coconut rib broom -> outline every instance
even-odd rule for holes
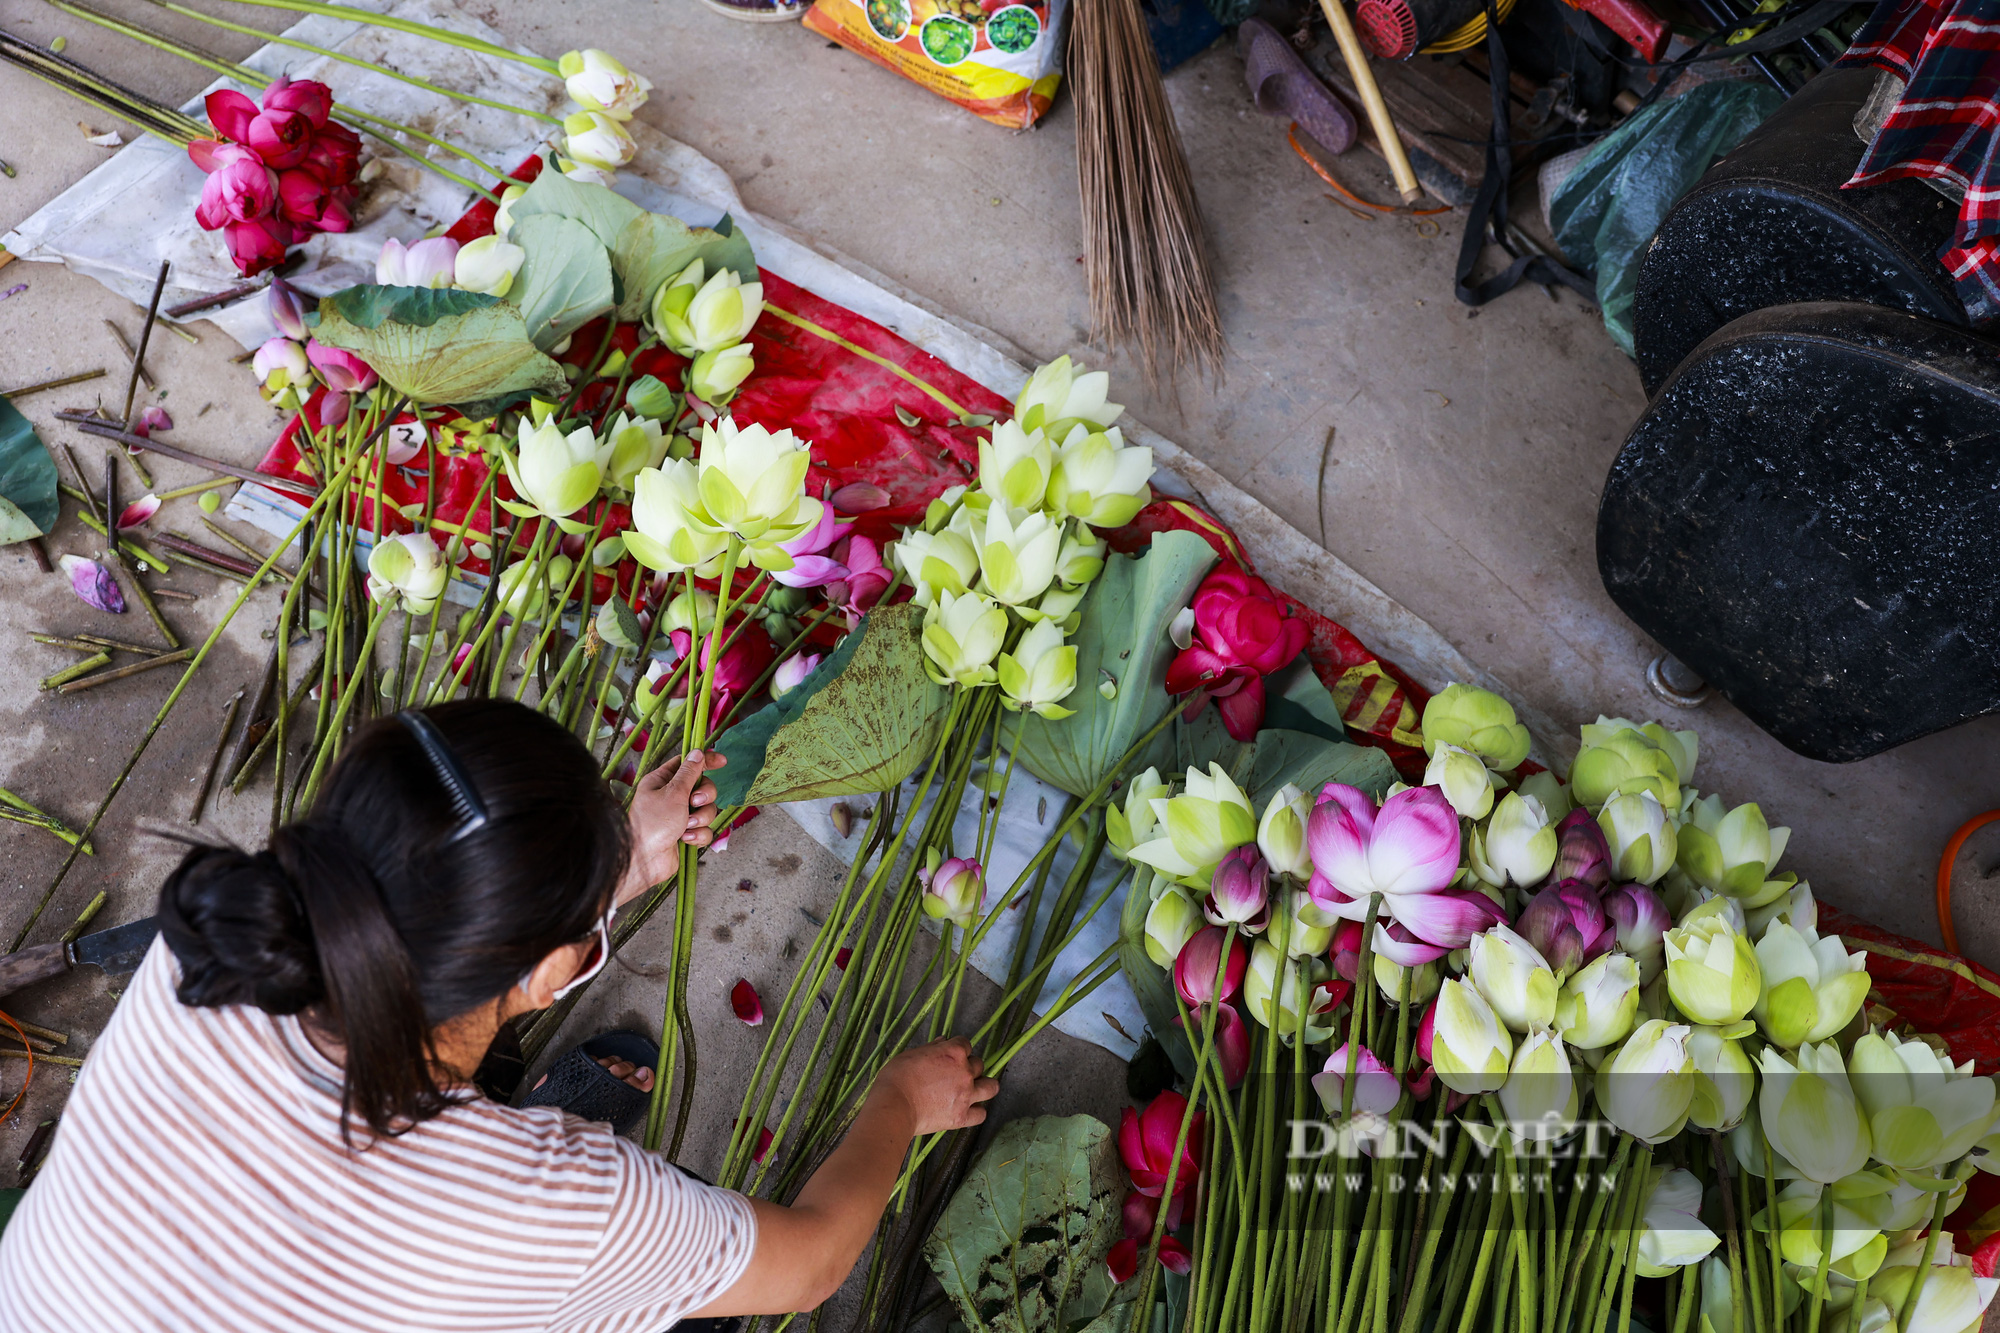
[[[1077,108],[1078,177],[1094,338],[1110,345],[1136,345],[1146,376],[1156,385],[1164,374],[1170,383],[1188,362],[1218,369],[1224,348],[1213,275],[1191,176],[1138,0],[1075,0],[1068,68]]]

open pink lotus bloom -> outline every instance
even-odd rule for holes
[[[1268,922],[1270,907],[1269,876],[1265,860],[1256,843],[1247,843],[1226,854],[1213,872],[1210,893],[1203,904],[1207,918],[1212,925],[1239,924],[1252,933],[1262,931]]]
[[[1580,808],[1570,812],[1557,824],[1558,852],[1550,877],[1552,882],[1580,880],[1601,892],[1610,885],[1613,868],[1607,841],[1596,819],[1588,810]]]
[[[1609,951],[1616,942],[1617,929],[1607,916],[1596,889],[1582,880],[1570,879],[1543,889],[1527,904],[1516,923],[1516,929],[1538,950],[1560,978]]]
[[[1378,918],[1373,939],[1373,952],[1402,967],[1417,967],[1442,957],[1451,951],[1449,947],[1430,943],[1419,938],[1405,926],[1395,920]]]
[[[844,527],[831,504],[822,504],[819,522],[798,537],[780,544],[780,549],[793,557],[795,565],[789,570],[772,572],[771,577],[784,586],[796,588],[818,588],[849,578],[847,567],[823,554],[844,536]]]
[[[1182,1095],[1170,1089],[1159,1093],[1142,1113],[1125,1107],[1118,1132],[1119,1152],[1136,1191],[1155,1200],[1165,1192],[1168,1174],[1174,1163],[1174,1151],[1188,1103]],[[1200,1169],[1205,1113],[1196,1111],[1190,1124],[1174,1178],[1174,1194],[1194,1188]]]
[[[205,181],[195,210],[197,222],[206,230],[218,230],[232,223],[248,222],[269,215],[277,205],[279,197],[279,178],[252,151],[234,144],[221,144],[213,148],[209,156],[213,164]]]
[[[310,340],[306,347],[308,361],[330,389],[338,393],[364,392],[376,385],[377,377],[373,369],[355,353]]]
[[[1351,1107],[1353,1115],[1387,1115],[1400,1100],[1402,1088],[1395,1074],[1370,1050],[1364,1046],[1354,1053],[1355,1079]],[[1329,1114],[1338,1115],[1345,1095],[1346,1077],[1350,1053],[1349,1043],[1342,1043],[1329,1057],[1322,1071],[1311,1078],[1311,1083]]]
[[[245,276],[253,276],[281,263],[298,234],[292,225],[275,216],[266,216],[249,221],[226,224],[222,229],[225,245],[232,261]]]
[[[1306,823],[1306,849],[1311,852],[1314,875],[1308,889],[1315,903],[1343,917],[1363,917],[1371,893],[1384,894],[1384,908],[1423,938],[1439,943],[1403,911],[1419,907],[1403,900],[1438,894],[1458,876],[1458,815],[1436,787],[1408,787],[1383,803],[1379,812],[1369,794],[1341,783],[1328,783]]]
[[[730,1001],[736,1016],[748,1026],[760,1026],[764,1020],[764,1011],[760,996],[754,986],[746,979],[739,979],[731,990]]]
[[[1184,944],[1176,958],[1173,971],[1176,988],[1184,1002],[1192,1006],[1233,999],[1238,992],[1248,961],[1248,952],[1240,939],[1231,942],[1227,967],[1223,969],[1222,950],[1225,932],[1222,928],[1211,926],[1199,931]],[[1216,986],[1219,972],[1223,979],[1219,994]]]
[[[704,638],[700,666],[704,671],[710,666],[718,642],[727,642],[733,634],[735,640],[724,652],[715,674],[715,692],[710,714],[713,725],[725,717],[736,699],[755,684],[776,656],[776,649],[767,632],[758,624],[743,625],[739,619]],[[692,650],[692,637],[686,629],[672,631],[669,636],[678,661]],[[684,698],[689,694],[690,674],[684,674],[674,687],[672,698]]]
[[[1240,1085],[1248,1070],[1251,1052],[1248,1030],[1241,1016],[1232,1005],[1225,1003],[1216,1008],[1216,1018],[1213,1035],[1214,1051],[1222,1070],[1225,1087],[1232,1090]],[[1203,1026],[1207,1020],[1205,1008],[1174,1018],[1174,1026],[1185,1026],[1190,1045],[1198,1052],[1201,1044]]]
[[[284,110],[262,109],[248,123],[240,141],[259,156],[267,166],[277,169],[292,167],[303,161],[312,144],[314,129],[310,118],[297,112]]]

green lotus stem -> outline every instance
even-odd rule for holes
[[[366,61],[284,35],[234,23],[167,0],[150,0],[157,6],[170,12],[229,31],[256,37],[262,41],[307,51],[326,58],[360,68],[458,101],[520,115],[547,123],[561,124],[561,117],[448,89],[414,76],[404,74],[377,62]]]
[[[320,3],[315,0],[241,0],[245,4],[337,18],[399,31],[477,53],[514,61],[559,77],[560,73],[557,62],[540,57],[525,55],[471,36],[396,17],[355,9],[348,6]]]
[[[591,558],[604,521],[608,521],[608,511],[605,518],[592,525],[590,536],[581,555],[575,560],[561,596],[550,600],[536,637],[524,653],[524,660],[531,658],[539,663],[555,635],[560,631],[563,613],[572,600],[577,600],[579,586],[583,589],[582,608],[579,631],[587,626],[590,612],[589,596],[594,587],[594,568]],[[515,690],[515,702],[522,702],[531,676],[524,666],[523,675]],[[584,637],[580,631],[578,639],[579,648]]]
[[[1600,1176],[1596,1187],[1591,1189],[1592,1200],[1582,1231],[1570,1242],[1574,1255],[1574,1266],[1569,1261],[1570,1250],[1566,1250],[1562,1265],[1565,1276],[1561,1305],[1554,1326],[1558,1331],[1568,1328],[1578,1292],[1584,1284],[1584,1269],[1594,1255],[1600,1227],[1607,1205]],[[1608,1173],[1621,1188],[1626,1177],[1625,1168],[1633,1140],[1622,1133]],[[1573,1186],[1572,1203],[1580,1196],[1580,1186]],[[1587,1167],[1580,1165],[1578,1174],[1587,1180]]]
[[[1639,1150],[1636,1173],[1638,1182],[1633,1205],[1629,1239],[1624,1265],[1619,1304],[1619,1333],[1630,1333],[1632,1307],[1638,1260],[1638,1247],[1643,1225],[1643,1212],[1647,1196],[1652,1150],[1650,1146],[1642,1144]]]
[[[549,571],[560,549],[561,539],[555,524],[545,518],[540,522],[530,553],[532,564],[529,572],[516,587],[521,604],[519,614],[504,615],[508,622],[484,684],[487,695],[497,695],[503,687],[506,672],[514,655],[514,647],[532,609],[543,619],[560,616],[563,603],[555,599],[548,581]],[[539,608],[530,607],[530,599],[538,597],[540,601]],[[490,618],[496,622],[503,612]]]
[[[1688,1333],[1696,1310],[1699,1305],[1698,1262],[1684,1266],[1679,1276],[1677,1308],[1674,1313],[1671,1325],[1671,1333]],[[1865,1279],[1857,1290],[1857,1295],[1861,1294],[1865,1286]]]
[[[992,1061],[988,1068],[988,1076],[995,1077],[1038,1034],[1119,971],[1116,958],[1118,946],[1114,943],[1082,970],[1065,988],[1030,1028]]]
[[[501,202],[498,195],[474,181],[438,164],[422,154],[415,153],[395,141],[390,135],[371,127],[380,126],[425,142],[465,160],[472,162],[503,181],[507,174],[491,166],[470,152],[407,125],[377,117],[344,104],[335,104],[335,112],[361,122],[355,127],[436,174],[470,191],[484,200],[497,205]]]
[[[328,763],[338,746],[335,742],[344,724],[367,673],[362,667],[374,650],[380,627],[387,613],[385,604],[378,604],[371,615],[359,649],[359,656],[332,719],[331,733],[321,745],[305,787],[304,800],[309,808]]]
[[[79,841],[59,867],[56,874],[17,933],[9,951],[18,951],[80,854],[82,844],[90,838],[150,744],[235,615],[275,567],[281,552],[300,536],[361,459],[357,455],[310,503],[305,513],[288,535],[251,575],[189,663],[79,835]]]
[[[1165,1235],[1167,1218],[1176,1189],[1181,1162],[1199,1100],[1200,1087],[1192,1085],[1182,1115],[1159,1200],[1149,1241],[1140,1263],[1144,1281],[1128,1327],[1131,1333],[1142,1333],[1150,1327],[1159,1248]],[[1215,995],[1223,993],[1230,955],[1239,927],[1233,922],[1226,927],[1214,981]],[[1219,1004],[1210,1004],[1204,1016],[1201,1046],[1196,1053],[1197,1066],[1207,1063],[1212,1056],[1215,1023]]]
[[[1895,1327],[1902,1333],[1909,1333],[1922,1291],[1932,1267],[1944,1221],[1950,1210],[1952,1188],[1938,1192],[1917,1271],[1897,1313]],[[1822,1187],[1824,1195],[1822,1206],[1821,1252],[1817,1284],[1808,1325],[1809,1333],[1816,1333],[1831,1246],[1832,1220],[1832,1199],[1830,1187]]]

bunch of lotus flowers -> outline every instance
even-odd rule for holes
[[[1078,624],[1083,596],[1104,567],[1107,547],[1098,530],[1126,525],[1150,499],[1151,450],[1125,445],[1115,422],[1123,408],[1107,401],[1108,375],[1081,372],[1065,357],[1038,369],[1021,392],[1013,418],[997,423],[980,445],[977,485],[949,490],[932,505],[923,525],[904,534],[891,552],[926,613],[923,641],[928,671],[937,682],[968,688],[997,685],[1007,708],[1057,720],[1072,713],[1061,704],[1076,688],[1076,649],[1065,641]]]

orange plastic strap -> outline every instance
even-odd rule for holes
[[[1936,877],[1936,907],[1940,925],[1940,934],[1947,950],[1955,954],[1959,952],[1951,904],[1951,879],[1954,866],[1960,851],[1970,835],[1985,825],[2000,819],[2000,809],[1994,809],[1975,816],[1960,826],[1948,840],[1941,855]]]
[[[22,1086],[4,1112],[0,1112],[0,1123],[4,1123],[22,1103],[31,1083],[34,1070],[34,1050],[21,1026],[7,1013],[0,1011],[0,1019],[12,1028],[26,1053],[27,1061],[27,1069]]]
[[[1404,214],[1417,217],[1433,216],[1454,211],[1448,207],[1417,209],[1399,205],[1385,205],[1363,199],[1346,188],[1301,144],[1297,136],[1297,125],[1294,121],[1289,127],[1287,137],[1292,148],[1320,177],[1323,181],[1356,205],[1384,214]]]

